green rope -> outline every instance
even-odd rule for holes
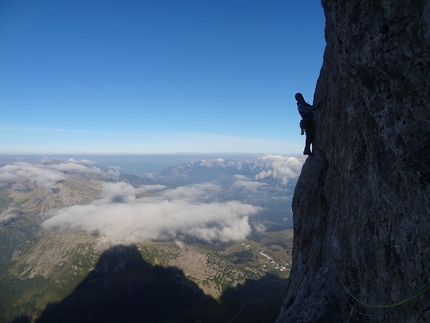
[[[352,309],[359,314],[363,316],[369,317],[373,317],[382,316],[391,312],[396,308],[392,308],[380,313],[375,313],[371,314],[365,313],[361,311],[360,311],[347,300],[345,296],[344,298],[345,300]]]
[[[389,305],[371,305],[364,302],[359,299],[354,295],[350,292],[341,279],[334,262],[333,261],[333,266],[335,270],[337,276],[341,284],[347,293],[356,301],[362,305],[370,308],[379,309],[383,309],[394,308],[402,305],[414,299],[424,293],[428,290],[430,289],[430,282],[429,282],[424,285],[419,289],[410,295],[405,299],[399,302]]]

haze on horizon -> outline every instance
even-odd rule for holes
[[[324,14],[319,1],[258,1],[176,1],[129,1],[122,3],[111,0],[82,1],[17,1],[7,0],[0,3],[0,77],[2,118],[0,122],[0,151],[4,154],[95,154],[130,153],[134,154],[196,152],[299,154],[304,147],[298,126],[299,119],[293,94],[300,91],[311,104],[322,61],[324,46]]]

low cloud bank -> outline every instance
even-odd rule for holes
[[[215,167],[229,170],[214,182],[205,182],[169,189],[162,185],[145,185],[136,187],[124,182],[106,182],[105,179],[119,179],[120,167],[111,166],[105,171],[95,167],[93,161],[71,159],[66,162],[49,162],[42,164],[33,164],[20,162],[0,168],[0,182],[7,183],[13,188],[30,184],[34,186],[49,187],[75,173],[94,175],[88,178],[97,178],[101,180],[104,196],[88,205],[78,205],[49,211],[49,218],[42,223],[43,228],[78,229],[102,236],[114,242],[129,243],[147,240],[166,239],[180,241],[186,236],[207,241],[221,241],[244,240],[252,231],[249,218],[259,213],[271,215],[272,210],[287,209],[289,189],[283,185],[298,177],[305,159],[301,158],[270,155],[260,156],[242,161],[227,161],[221,158],[196,161],[200,167],[209,168]],[[13,212],[9,210],[0,214],[0,222],[10,218]],[[264,231],[267,227],[254,221],[253,230]],[[261,181],[269,178],[276,181]],[[235,170],[240,170],[241,174],[235,174]]]
[[[235,161],[229,160],[227,161],[222,158],[202,159],[203,160],[193,162],[188,164],[189,166],[196,165],[209,168],[222,167],[224,168],[229,167],[239,170],[244,170],[250,168],[255,173],[254,180],[262,180],[268,178],[272,178],[278,180],[282,185],[286,185],[290,180],[298,178],[301,172],[302,167],[306,159],[306,156],[298,157],[291,157],[279,155],[259,155],[252,157],[245,161]]]
[[[221,241],[242,240],[252,231],[249,222],[249,216],[259,212],[260,207],[235,201],[219,202],[204,202],[204,200],[211,200],[220,188],[213,184],[208,183],[204,185],[199,184],[165,190],[154,196],[135,197],[151,187],[135,188],[124,182],[117,183],[107,183],[103,185],[105,197],[88,205],[77,205],[58,210],[50,211],[51,218],[42,223],[44,228],[82,229],[90,233],[97,233],[113,240],[129,243],[146,240],[169,239],[181,239],[184,235],[207,241]],[[158,185],[152,190],[159,190],[164,188]]]
[[[54,168],[48,167],[44,165],[34,165],[29,163],[23,162],[18,162],[11,165],[7,165],[0,168],[0,182],[22,181],[26,181],[36,186],[47,187],[51,186],[57,182],[65,179],[66,175],[62,172]]]
[[[85,166],[78,163],[78,161],[72,159],[67,162],[59,163],[32,164],[25,162],[17,162],[13,164],[4,166],[0,168],[0,183],[13,183],[12,188],[18,189],[27,183],[37,187],[52,187],[54,184],[67,178],[68,174],[74,173],[87,174],[94,174],[106,179],[118,179],[120,175],[119,167],[110,167],[107,172],[102,171],[101,169],[93,166]],[[92,162],[84,160],[85,164],[92,164]]]

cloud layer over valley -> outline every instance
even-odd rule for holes
[[[111,168],[106,172],[95,166],[85,166],[81,164],[77,160],[71,159],[66,162],[55,162],[51,161],[43,163],[16,162],[12,164],[4,166],[0,168],[0,183],[4,184],[11,183],[14,189],[19,189],[19,186],[28,185],[32,185],[38,187],[50,187],[58,182],[66,179],[68,174],[91,174],[100,176],[101,178],[110,179],[118,179],[120,173],[118,168]],[[84,164],[89,162],[84,160]]]
[[[198,184],[174,189],[168,189],[151,196],[135,197],[150,191],[156,191],[160,189],[159,184],[155,187],[137,188],[123,182],[109,183],[104,185],[105,197],[88,205],[78,205],[58,210],[53,210],[50,218],[43,223],[44,228],[77,228],[118,240],[130,242],[145,240],[170,239],[179,239],[183,236],[189,236],[207,241],[217,240],[221,241],[242,240],[252,231],[247,217],[256,214],[261,208],[236,201],[218,202],[204,202],[211,199],[211,194],[221,190],[219,186],[211,184],[202,185]]]
[[[245,239],[253,230],[257,232],[264,231],[267,223],[291,220],[289,211],[292,192],[291,187],[285,186],[292,180],[297,179],[304,159],[280,156],[267,155],[239,161],[225,160],[221,158],[204,159],[168,168],[160,178],[160,184],[146,185],[137,184],[121,179],[119,167],[105,167],[105,170],[94,166],[94,161],[70,159],[65,162],[46,162],[42,164],[35,164],[20,162],[0,168],[0,182],[8,184],[10,188],[16,189],[23,185],[49,188],[59,181],[67,181],[71,174],[80,174],[99,182],[103,190],[103,197],[86,205],[77,205],[51,210],[44,217],[43,228],[48,229],[75,230],[84,230],[91,234],[119,243],[131,243],[146,240],[182,240],[189,237],[210,242],[215,241],[225,242]],[[180,178],[181,184],[166,184],[166,176],[174,183]],[[281,218],[285,220],[274,220],[274,217]],[[3,217],[9,217],[6,211]]]

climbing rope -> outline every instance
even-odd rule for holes
[[[359,310],[353,305],[348,301],[346,297],[344,297],[345,300],[352,309],[359,314],[363,316],[370,317],[375,317],[384,315],[389,313],[393,311],[395,309],[393,308],[392,308],[386,311],[380,313],[376,313],[372,314],[365,313]]]
[[[359,311],[354,307],[350,303],[345,297],[346,302],[350,305],[353,310],[362,315],[369,316],[377,316],[384,315],[390,312],[396,308],[416,298],[430,289],[430,282],[426,283],[426,284],[403,300],[399,302],[393,304],[387,305],[374,305],[368,304],[362,301],[352,294],[345,285],[341,279],[333,260],[333,266],[336,273],[337,277],[345,291],[357,302],[362,305],[369,308],[378,309],[390,309],[382,313],[374,314],[367,314]]]

